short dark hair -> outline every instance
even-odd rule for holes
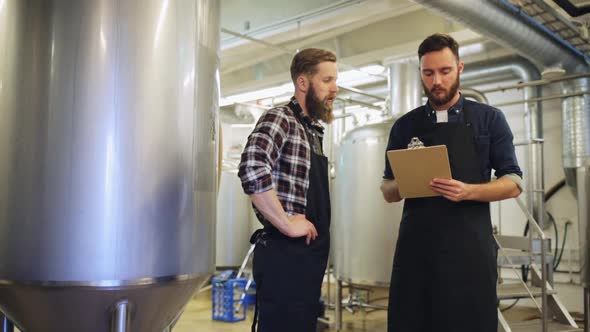
[[[323,49],[315,48],[308,48],[302,50],[295,55],[290,66],[291,77],[294,83],[299,75],[303,74],[314,75],[317,71],[317,65],[323,62],[336,62],[337,60],[336,55],[331,51]]]
[[[419,61],[423,55],[427,53],[435,51],[439,51],[443,49],[448,47],[452,51],[458,61],[459,59],[459,46],[455,39],[453,39],[450,35],[446,34],[438,33],[429,36],[423,40],[418,49]]]

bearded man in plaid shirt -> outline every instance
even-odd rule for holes
[[[328,162],[323,152],[323,127],[320,122],[329,123],[333,120],[332,106],[338,92],[336,55],[330,51],[314,48],[301,50],[293,59],[290,70],[295,89],[294,95],[287,105],[268,110],[262,115],[250,136],[241,157],[238,174],[245,192],[250,196],[257,215],[264,228],[254,233],[250,242],[257,244],[254,252],[253,267],[254,279],[257,286],[257,302],[252,331],[269,332],[315,332],[320,309],[321,286],[326,267],[330,244],[329,232],[330,218],[330,204],[328,178]]]

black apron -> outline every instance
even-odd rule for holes
[[[313,151],[311,135],[305,130],[310,143],[311,163],[309,174],[309,187],[307,191],[306,218],[313,223],[319,236],[308,245],[305,238],[289,238],[270,225],[252,237],[257,244],[254,252],[253,265],[254,280],[257,286],[257,297],[256,310],[252,330],[262,332],[315,332],[319,314],[322,309],[320,305],[321,287],[326,268],[330,245],[330,208],[328,166],[328,158]]]
[[[497,332],[496,259],[497,248],[493,237],[489,203],[472,201],[453,202],[441,197],[405,199],[394,260],[389,295],[388,332],[424,332],[428,331],[455,332]],[[418,137],[427,146],[447,144],[453,179],[468,183],[481,183],[486,182],[479,163],[469,110],[464,107],[464,122],[433,124],[426,114],[412,130],[412,136]]]

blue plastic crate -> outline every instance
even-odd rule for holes
[[[245,320],[246,316],[247,303],[240,304],[240,309],[237,313],[236,310],[241,301],[242,295],[248,279],[243,278],[235,279],[230,279],[214,277],[212,280],[212,320],[231,322],[236,322]]]

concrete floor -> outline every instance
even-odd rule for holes
[[[211,291],[204,291],[190,301],[176,326],[174,327],[173,332],[191,332],[198,331],[219,332],[250,331],[252,320],[253,307],[248,307],[248,315],[245,321],[233,323],[220,322],[212,320],[211,305]],[[353,314],[347,311],[343,312],[343,332],[386,332],[386,311],[379,310],[371,312],[357,312]],[[328,311],[327,316],[333,319],[333,311]],[[326,331],[336,331],[332,327]]]
[[[203,291],[191,300],[187,306],[184,313],[173,330],[173,332],[191,332],[198,331],[219,332],[250,331],[253,307],[248,307],[248,315],[245,321],[234,323],[230,323],[213,321],[211,317],[211,291]],[[343,323],[342,332],[385,332],[387,326],[386,311],[382,310],[372,310],[368,309],[364,311],[360,309],[353,313],[346,310],[343,311]],[[524,322],[532,320],[540,316],[537,309],[526,306],[516,306],[504,312],[504,317],[510,322]],[[378,288],[368,288],[356,293],[365,298],[373,299],[372,304],[381,305],[387,305],[387,293],[386,289]],[[327,315],[334,323],[334,310],[328,310]],[[512,303],[512,301],[504,301],[501,306],[501,309]],[[581,313],[574,313],[574,318],[582,318]],[[336,331],[333,325],[325,331]],[[344,289],[344,297],[347,298],[347,293]],[[332,289],[331,295],[333,300],[334,293]],[[324,296],[327,295],[326,289],[324,289]],[[460,311],[456,314],[461,315]]]
[[[243,332],[250,331],[253,313],[253,307],[248,307],[248,314],[245,321],[233,323],[221,322],[212,320],[211,301],[211,289],[196,294],[188,304],[172,332],[193,332],[197,331],[216,332]],[[386,332],[387,324],[387,311],[367,309],[368,310],[357,310],[353,313],[347,310],[343,310],[343,324],[341,332]],[[508,322],[529,322],[539,317],[538,309],[527,306],[516,306],[504,312],[504,316]],[[372,299],[371,303],[377,305],[387,305],[387,290],[380,288],[371,288],[355,292],[366,299]],[[334,310],[328,310],[326,314],[333,324],[323,331],[329,332],[336,331],[334,324]],[[575,312],[571,315],[578,321],[583,318],[582,313]],[[513,301],[503,301],[500,308],[504,308]],[[539,332],[538,328],[521,330],[524,331]],[[344,299],[348,294],[344,289]],[[335,293],[331,290],[332,300]],[[323,296],[327,295],[325,288]],[[456,314],[461,315],[460,311]]]
[[[188,304],[172,332],[193,332],[197,331],[216,332],[243,332],[250,331],[253,307],[249,307],[246,321],[232,323],[212,321],[211,302],[211,289],[196,294]],[[387,326],[386,311],[369,309],[365,310],[358,310],[353,313],[343,310],[343,321],[342,332],[385,332]],[[504,313],[504,317],[510,322],[526,322],[539,317],[538,309],[525,306],[516,306]],[[382,288],[368,288],[355,292],[365,299],[372,299],[371,304],[387,306],[387,290]],[[334,323],[334,310],[327,310],[327,317]],[[324,331],[331,332],[336,331],[334,324]],[[581,313],[573,313],[574,318],[578,319],[582,318]],[[511,301],[502,302],[501,308],[513,302]],[[327,297],[327,291],[324,287],[323,297]],[[334,290],[331,288],[331,298],[333,302]],[[347,292],[345,288],[343,296],[347,299]],[[537,332],[538,329],[527,330]],[[456,314],[461,315],[460,311]]]

